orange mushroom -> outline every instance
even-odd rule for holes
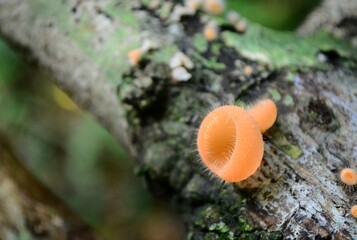
[[[203,33],[205,37],[208,41],[213,41],[217,39],[219,34],[219,29],[217,25],[213,22],[208,22],[205,26],[203,30]]]
[[[357,205],[353,205],[355,206],[352,206],[350,211],[352,216],[355,218],[357,218]]]
[[[138,64],[142,57],[143,53],[141,49],[139,48],[135,49],[134,49],[129,52],[127,56],[128,56],[129,62],[130,60],[131,65],[135,66],[138,65]]]
[[[202,122],[199,128],[197,140],[198,151],[205,165],[215,174],[222,179],[228,182],[238,182],[246,179],[250,176],[254,174],[260,165],[263,157],[264,145],[261,130],[262,128],[250,113],[237,106],[226,105],[217,108],[208,114]],[[263,123],[264,118],[259,118],[260,123],[264,126],[271,126],[271,122],[267,123]],[[268,109],[258,108],[267,113],[270,109],[270,106]],[[252,112],[258,111],[255,115],[260,116],[259,110],[257,109]]]
[[[348,168],[344,168],[340,173],[340,178],[342,182],[348,186],[352,186],[357,184],[357,174],[354,169]]]
[[[262,160],[264,147],[261,133],[259,127],[252,117],[244,110],[236,106],[222,106],[209,113],[203,121],[199,129],[197,144],[199,153],[203,161],[210,170],[224,180],[230,182],[237,182],[246,179],[257,170]]]
[[[225,5],[224,0],[204,0],[204,10],[208,13],[213,15],[217,15],[223,13],[225,9]]]
[[[274,123],[277,117],[277,109],[276,105],[272,100],[268,99],[258,101],[253,107],[251,107],[248,111],[252,116],[258,124],[262,133],[263,133],[271,127]]]

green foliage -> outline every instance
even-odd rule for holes
[[[298,26],[308,13],[309,11],[320,3],[320,0],[283,0],[285,1],[277,0],[228,0],[227,3],[229,9],[237,11],[243,16],[254,22],[256,22],[270,28],[282,30],[293,30]]]
[[[269,29],[250,23],[247,28],[247,31],[242,35],[235,33],[226,31],[221,34],[224,40],[228,45],[233,47],[246,58],[268,63],[277,68],[286,67],[290,67],[294,68],[301,67],[326,67],[325,62],[319,60],[317,54],[321,51],[326,52],[333,51],[343,58],[350,59],[355,59],[357,55],[357,50],[347,43],[335,38],[328,34],[322,32],[312,37],[303,37],[291,32],[281,32]]]

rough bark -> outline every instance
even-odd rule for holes
[[[252,238],[275,239],[353,239],[357,237],[356,221],[349,215],[349,209],[354,200],[354,192],[342,187],[338,179],[338,173],[345,165],[356,167],[356,150],[354,144],[357,140],[356,131],[357,113],[356,50],[342,41],[323,35],[317,38],[307,38],[271,31],[249,24],[246,32],[242,34],[237,33],[221,19],[222,33],[218,41],[207,43],[200,33],[203,25],[199,18],[205,13],[183,17],[178,23],[170,22],[170,13],[174,3],[166,1],[155,7],[152,0],[147,4],[135,1],[64,1],[52,7],[44,0],[23,1],[17,0],[0,0],[0,32],[10,41],[27,50],[81,106],[96,116],[138,160],[137,175],[144,176],[152,193],[169,201],[181,211],[187,224],[189,239],[248,239]],[[238,184],[225,184],[205,172],[195,153],[195,131],[197,123],[212,106],[241,101],[249,103],[266,96],[271,97],[278,103],[279,115],[276,125],[265,134],[265,152],[262,166],[254,176]],[[177,82],[172,80],[168,62],[177,50],[183,51],[194,60],[195,68],[191,71],[193,78],[186,82]],[[126,54],[129,50],[139,46],[147,38],[159,43],[160,49],[148,54],[138,67],[132,67],[127,63]],[[251,67],[252,73],[246,70]]]

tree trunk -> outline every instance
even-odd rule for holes
[[[0,32],[12,43],[20,47],[27,56],[31,56],[53,75],[56,82],[82,107],[94,115],[138,161],[136,173],[145,178],[151,192],[161,198],[166,199],[181,211],[188,228],[187,235],[189,239],[357,239],[356,220],[350,215],[349,210],[355,200],[353,191],[342,186],[339,181],[339,172],[344,166],[356,167],[357,117],[357,83],[356,79],[357,51],[351,45],[324,32],[316,33],[323,24],[309,28],[309,21],[301,28],[302,32],[316,35],[308,37],[266,29],[248,22],[246,31],[239,33],[222,17],[210,17],[220,24],[222,30],[218,40],[208,43],[202,35],[204,13],[186,16],[176,21],[172,15],[172,10],[177,4],[173,1],[77,1],[73,0],[52,2],[41,0],[24,1],[18,0],[0,0]],[[212,107],[228,103],[242,102],[251,103],[262,97],[272,98],[278,104],[278,119],[274,127],[265,134],[265,152],[262,166],[254,176],[238,184],[223,183],[205,172],[195,151],[195,135],[197,124]],[[174,80],[168,63],[177,51],[183,51],[193,62],[192,78],[187,81]],[[339,21],[331,21],[329,30],[336,35],[336,29],[343,28],[346,34],[341,36],[353,43],[355,38],[356,13],[348,11],[347,15],[341,14]],[[146,54],[138,66],[131,66],[127,58],[127,52],[141,46],[146,39],[155,43],[160,47]],[[321,6],[334,12],[335,4]],[[354,24],[341,24],[347,19]],[[320,11],[313,12],[318,19]],[[316,21],[313,14],[311,22]]]

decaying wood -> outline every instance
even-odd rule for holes
[[[355,147],[357,122],[357,96],[356,59],[348,55],[340,56],[337,50],[331,49],[321,56],[319,52],[314,53],[324,62],[322,68],[303,63],[293,68],[260,62],[262,55],[256,54],[254,59],[244,54],[244,46],[235,48],[223,41],[210,44],[200,52],[194,46],[195,34],[203,29],[198,15],[184,17],[178,22],[171,21],[168,14],[175,4],[167,0],[160,5],[160,9],[135,1],[65,1],[58,5],[60,11],[67,11],[68,22],[61,22],[53,15],[38,10],[49,8],[44,1],[0,0],[0,32],[11,42],[28,51],[81,106],[96,116],[138,159],[137,174],[144,177],[151,192],[161,198],[166,199],[181,211],[187,224],[189,239],[248,239],[252,238],[275,239],[357,239],[357,221],[350,216],[349,209],[355,200],[355,194],[339,184],[338,173],[345,166],[356,167],[357,152]],[[198,122],[211,107],[239,100],[249,103],[264,96],[273,97],[278,106],[279,116],[276,125],[265,134],[265,153],[262,166],[255,176],[239,184],[225,184],[205,172],[195,153],[195,132]],[[173,81],[164,51],[154,58],[149,56],[136,67],[123,64],[117,70],[110,68],[112,62],[127,60],[117,56],[110,48],[113,40],[120,50],[144,36],[148,36],[161,44],[161,48],[181,50],[194,60],[193,78],[186,82]],[[127,40],[115,34],[117,30],[122,32],[128,30]],[[89,37],[84,40],[75,35],[76,31]],[[252,67],[252,73],[247,73],[246,67]],[[225,27],[222,34],[233,29]]]

